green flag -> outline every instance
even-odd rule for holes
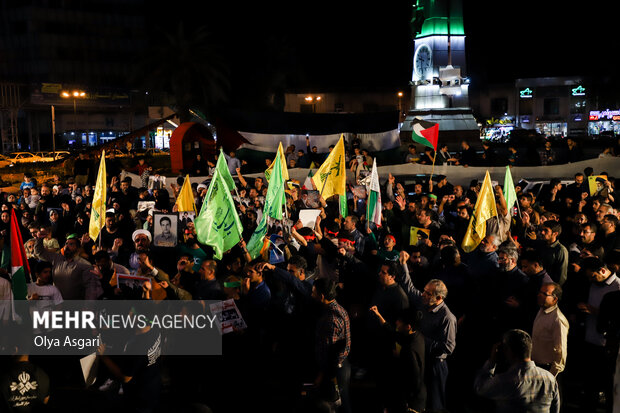
[[[506,171],[503,189],[504,198],[505,198],[508,210],[510,211],[511,209],[517,201],[517,196],[515,188],[511,174],[510,167],[506,165]]]
[[[264,243],[264,239],[267,233],[267,224],[268,222],[267,215],[264,211],[258,226],[250,238],[247,244],[247,249],[252,259],[254,259],[259,256]]]
[[[263,214],[271,217],[277,220],[282,220],[282,215],[284,204],[286,200],[285,196],[284,179],[282,169],[280,166],[280,158],[276,157],[274,164],[274,168],[269,181],[267,194],[266,196]]]
[[[260,222],[257,228],[252,235],[247,245],[248,252],[253,259],[258,257],[263,246],[263,240],[267,233],[268,216],[278,220],[282,220],[282,210],[286,201],[284,189],[284,180],[280,163],[280,157],[276,156],[274,163],[274,167],[270,176],[267,193],[263,210],[263,214]]]
[[[235,206],[230,190],[224,180],[219,170],[216,170],[209,187],[199,215],[194,221],[198,241],[206,245],[210,245],[215,251],[214,258],[220,260],[225,252],[229,250],[241,241],[242,225],[240,219],[236,211]]]
[[[221,177],[224,181],[228,187],[229,191],[232,191],[236,189],[236,186],[228,168],[228,167],[224,153],[222,149],[220,149],[220,154],[217,161],[216,166],[216,170],[219,171]]]
[[[339,195],[339,204],[340,214],[343,218],[347,217],[348,213],[348,210],[347,199],[346,195]]]

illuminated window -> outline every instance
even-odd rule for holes
[[[586,113],[586,100],[584,99],[573,99],[571,103],[570,112],[572,114],[582,113]]]

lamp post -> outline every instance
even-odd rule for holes
[[[318,96],[314,97],[310,95],[308,97],[307,95],[304,99],[307,103],[312,105],[312,113],[315,113],[316,111],[316,106],[321,100],[321,96]]]
[[[74,128],[77,133],[77,99],[82,99],[86,97],[86,92],[79,90],[74,90],[70,92],[68,91],[62,91],[61,93],[61,97],[66,99],[71,98],[73,99],[74,117]]]
[[[55,161],[55,151],[56,147],[55,136],[56,131],[55,116],[55,109],[54,105],[51,105],[51,110],[52,130],[52,140],[53,152],[52,156]]]
[[[404,95],[402,91],[399,91],[397,94],[398,98],[398,102],[399,118],[399,123],[403,115],[402,110],[402,99],[403,95]]]

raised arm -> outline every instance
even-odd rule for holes
[[[399,256],[400,270],[397,276],[397,281],[401,286],[407,295],[411,303],[413,303],[416,308],[421,309],[423,306],[422,298],[422,294],[414,285],[411,279],[407,265],[407,262],[409,258],[409,254],[405,251],[401,251]]]
[[[247,182],[244,178],[241,173],[241,168],[236,168],[237,175],[240,183],[242,187],[247,187]]]

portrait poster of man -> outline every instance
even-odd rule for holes
[[[410,245],[417,245],[421,242],[430,237],[430,230],[413,226],[411,226],[410,229]]]
[[[154,238],[153,245],[157,247],[175,247],[177,244],[178,219],[178,214],[153,213],[154,223]]]
[[[189,223],[194,221],[196,213],[193,211],[184,211],[178,213],[179,223],[179,233],[182,233],[185,229]]]

